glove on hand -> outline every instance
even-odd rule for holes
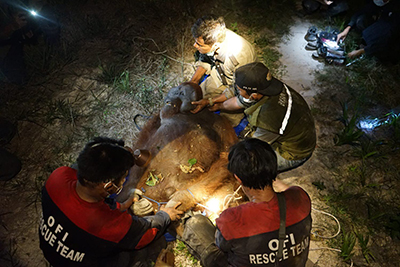
[[[134,189],[131,195],[133,194],[134,196],[138,201],[135,201],[131,207],[130,206],[132,213],[138,216],[143,216],[150,215],[153,211],[153,206],[151,202],[147,199],[146,198],[142,198],[143,193],[142,191],[138,189]]]
[[[148,200],[144,198],[143,198],[136,202],[134,202],[134,203],[131,207],[132,210],[135,215],[140,216],[144,216],[149,215],[153,212],[153,208],[152,203]]]
[[[134,198],[136,198],[138,200],[140,200],[142,195],[143,195],[143,192],[141,190],[137,189],[133,189],[131,193],[130,194],[131,197],[133,194]]]

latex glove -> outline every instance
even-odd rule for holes
[[[148,199],[142,198],[139,200],[134,202],[132,206],[131,205],[131,210],[135,215],[139,216],[143,216],[150,215],[153,211],[153,206],[151,202]]]
[[[133,189],[131,193],[130,192],[130,196],[132,196],[132,194],[137,201],[141,199],[141,197],[143,194],[143,192],[141,190],[137,189]]]
[[[138,216],[145,216],[151,214],[153,211],[153,206],[151,202],[147,199],[142,197],[143,196],[143,192],[141,190],[137,189],[133,189],[130,194],[130,195],[134,197],[134,201],[130,208],[133,213],[134,214]]]

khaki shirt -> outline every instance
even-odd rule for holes
[[[233,97],[234,95],[233,90],[234,76],[234,72],[238,67],[257,61],[257,56],[254,47],[245,39],[230,30],[227,30],[225,39],[220,45],[213,57],[214,61],[217,60],[221,61],[221,68],[225,76],[227,84],[225,86],[216,68],[208,63],[199,61],[197,62],[197,66],[203,67],[206,71],[206,75],[211,75],[200,85],[203,91],[204,98],[213,97],[222,93],[227,89],[226,93],[228,98]]]

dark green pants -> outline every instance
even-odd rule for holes
[[[218,248],[215,243],[215,234],[216,228],[208,218],[204,216],[200,215],[195,215],[187,220],[184,227],[184,232],[182,237],[182,241],[186,244],[189,251],[198,259],[199,259],[204,267],[224,267],[228,266],[227,255]]]

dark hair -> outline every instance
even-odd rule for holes
[[[196,38],[202,37],[206,45],[211,45],[217,42],[224,42],[226,34],[226,30],[225,23],[222,17],[217,18],[210,15],[208,15],[198,19],[192,27],[191,30],[193,37]]]
[[[243,185],[252,189],[263,189],[267,186],[272,186],[272,182],[276,179],[277,173],[277,158],[275,152],[269,144],[259,139],[251,138],[238,143],[231,147],[228,159],[229,159],[228,170],[235,174],[241,180]]]
[[[82,185],[86,185],[85,182],[98,183],[111,181],[116,183],[123,176],[125,172],[131,168],[134,164],[133,154],[124,148],[124,141],[105,137],[95,137],[92,142],[87,143],[79,155],[77,160],[78,168],[77,178]]]

